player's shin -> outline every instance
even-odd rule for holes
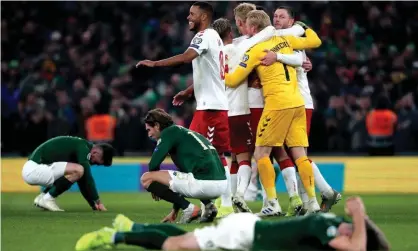
[[[295,164],[297,165],[302,182],[307,193],[309,198],[316,198],[315,195],[315,187],[313,169],[311,164],[306,156],[304,156],[297,159],[296,158]]]
[[[249,185],[252,173],[251,165],[249,161],[244,160],[239,163],[239,166],[237,176],[238,176],[237,193],[238,195],[243,197]]]
[[[168,224],[143,224],[135,223],[132,227],[132,232],[140,232],[144,231],[157,230],[162,232],[168,236],[177,236],[182,235],[186,233],[186,231],[174,225]]]
[[[133,245],[143,247],[147,249],[157,250],[161,250],[164,243],[169,237],[168,235],[160,231],[156,230],[145,230],[147,231],[135,232],[117,232],[114,236],[114,244],[118,244],[123,243],[129,245]]]
[[[224,165],[225,172],[227,180],[227,188],[225,192],[221,195],[221,207],[231,207],[232,209],[232,205],[231,186],[231,182],[230,171],[226,161],[225,157],[221,157],[222,164]]]
[[[313,168],[315,183],[319,190],[324,196],[328,198],[332,198],[334,194],[333,190],[331,187],[324,178],[321,173],[317,165],[312,161],[311,160],[311,164]]]
[[[275,184],[275,178],[276,174],[275,173],[274,168],[268,156],[267,156],[260,158],[257,162],[258,170],[260,175],[260,179],[263,186],[266,191],[268,200],[272,200],[277,198],[277,196]]]
[[[292,161],[289,159],[284,159],[286,160],[279,161],[280,170],[281,170],[287,191],[288,191],[289,197],[292,197],[298,195],[298,188],[296,176],[296,170],[294,166]]]
[[[232,161],[231,164],[230,172],[231,182],[231,192],[233,196],[237,191],[238,177],[237,172],[238,174],[238,162],[236,161]]]
[[[306,191],[304,187],[301,179],[299,174],[297,174],[297,179],[298,183],[299,193],[303,203],[303,207],[306,209],[308,208],[309,198]]]
[[[55,198],[57,197],[69,189],[70,189],[73,184],[74,183],[70,181],[64,176],[62,176],[62,177],[56,180],[50,190],[45,194],[44,198],[47,199]]]
[[[184,210],[188,208],[190,204],[191,203],[184,198],[184,197],[179,194],[176,193],[169,189],[169,187],[160,183],[154,181],[148,186],[147,191],[148,191],[152,193],[158,197],[164,200],[174,204],[178,206],[182,209]]]

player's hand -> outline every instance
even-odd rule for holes
[[[176,219],[178,214],[178,210],[172,209],[172,211],[165,217],[161,220],[161,223],[174,223]]]
[[[141,60],[143,61],[139,61],[136,65],[136,69],[137,68],[140,66],[155,67],[156,62],[155,61],[147,60]]]
[[[307,72],[308,72],[312,70],[312,64],[309,58],[307,57],[305,61],[303,62],[302,67],[306,73]]]
[[[172,104],[175,106],[181,106],[185,101],[191,97],[191,94],[189,94],[185,91],[180,91],[180,92],[176,94],[173,98]]]
[[[96,210],[99,211],[107,211],[107,210],[104,205],[100,202],[98,203],[96,203],[95,206]]]
[[[152,193],[151,192],[152,198],[156,201],[160,201],[160,198],[154,194]]]
[[[295,22],[295,26],[296,24],[300,26],[304,29],[305,29],[305,30],[309,28],[309,26],[308,26],[304,23],[300,21],[296,21],[298,22]]]
[[[257,71],[253,71],[249,74],[248,79],[248,87],[259,89],[261,89],[262,88],[260,79],[259,78],[256,72]]]
[[[269,66],[276,62],[277,62],[277,57],[276,53],[273,52],[267,49],[266,49],[263,51],[267,53],[266,54],[261,60],[261,64],[265,66]]]
[[[351,197],[346,201],[345,210],[346,214],[350,216],[352,216],[355,214],[360,214],[364,216],[366,215],[365,208],[363,203],[360,197]]]

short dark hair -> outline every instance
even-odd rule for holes
[[[160,127],[160,131],[161,131],[170,126],[174,124],[172,117],[166,112],[163,109],[157,108],[156,109],[150,110],[147,114],[144,120],[145,123],[153,127],[158,123]]]
[[[115,153],[115,150],[110,144],[106,143],[100,143],[96,144],[96,146],[102,149],[103,155],[103,165],[106,166],[111,166],[113,161],[113,157]]]
[[[259,5],[256,5],[256,10],[259,10],[266,11],[264,7]]]
[[[225,18],[220,18],[216,20],[215,20],[212,25],[213,29],[218,33],[221,38],[221,39],[225,39],[232,31],[232,26],[229,20]]]
[[[276,8],[276,10],[279,9],[283,9],[287,11],[290,17],[290,18],[294,19],[295,17],[295,13],[292,7],[288,6],[280,6]]]
[[[214,14],[214,10],[212,5],[207,2],[201,1],[197,2],[196,2],[191,6],[196,6],[198,7],[205,12],[206,12],[209,18],[212,19],[212,18]]]

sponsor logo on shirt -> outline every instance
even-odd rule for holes
[[[242,61],[239,65],[245,68],[248,67],[246,66],[248,65],[243,62]]]

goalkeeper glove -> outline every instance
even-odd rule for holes
[[[302,27],[304,30],[309,29],[309,26],[308,26],[304,23],[300,21],[298,21],[294,23]]]

